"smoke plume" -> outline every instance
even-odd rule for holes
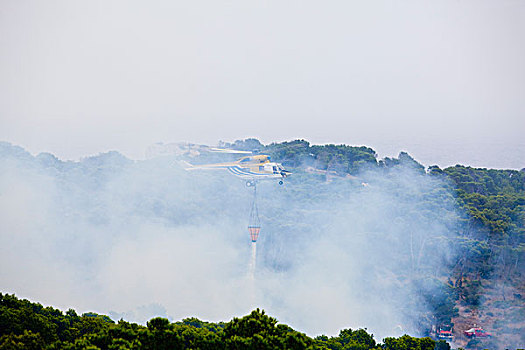
[[[251,280],[249,271],[252,249],[247,228],[252,192],[241,180],[225,172],[185,172],[172,157],[160,157],[143,161],[132,161],[113,151],[74,162],[64,162],[47,153],[32,157],[22,149],[3,143],[0,152],[0,288],[4,291],[67,310],[71,306],[80,312],[93,311],[141,323],[156,315],[176,320],[192,316],[211,321],[225,320],[245,314],[258,306],[279,320],[309,335],[336,334],[342,328],[366,327],[378,338],[406,333],[418,335],[421,320],[429,311],[426,298],[439,292],[440,284],[447,276],[449,262],[455,257],[451,242],[459,227],[454,198],[443,180],[429,176],[418,167],[402,166],[388,170],[363,170],[354,178],[334,178],[329,181],[322,175],[296,171],[283,187],[272,181],[258,184],[259,213],[262,227],[258,242],[256,270]]]

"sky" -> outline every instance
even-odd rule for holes
[[[143,159],[146,148],[154,143],[184,141],[209,144],[252,137],[268,143],[302,138],[317,144],[329,143],[371,146],[382,156],[394,156],[405,150],[425,165],[447,166],[461,164],[483,167],[524,169],[525,163],[525,2],[521,1],[272,1],[73,1],[57,0],[52,2],[0,0],[0,140],[22,146],[32,153],[50,152],[62,159],[76,159],[114,149],[133,159]]]

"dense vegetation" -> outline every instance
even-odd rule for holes
[[[429,338],[415,338],[407,335],[397,338],[385,338],[383,344],[377,344],[372,335],[363,329],[356,330],[348,329],[342,330],[337,337],[320,336],[313,339],[282,324],[258,309],[241,318],[236,318],[226,323],[211,323],[192,318],[185,319],[171,324],[168,319],[157,317],[148,321],[146,326],[126,322],[121,320],[116,323],[107,316],[90,313],[79,315],[70,308],[65,314],[59,310],[26,300],[21,300],[12,295],[0,294],[0,349],[207,349],[211,350],[230,349],[256,349],[260,350],[289,349],[363,350],[368,349],[402,350],[417,349],[423,350],[450,349],[449,345],[442,341],[437,343]]]
[[[473,250],[475,256],[479,256],[474,265],[470,264],[465,260],[461,265],[460,274],[467,270],[483,277],[489,276],[496,266],[504,265],[499,271],[505,274],[505,277],[520,276],[525,272],[525,171],[474,168],[458,165],[441,170],[436,165],[428,167],[428,175],[433,176],[440,176],[445,178],[456,195],[457,204],[465,213],[465,227],[462,233],[464,243],[467,247],[466,254],[471,258]],[[262,145],[256,140],[236,141],[232,146],[242,149],[259,149],[272,155],[275,159],[292,168],[310,166],[320,170],[324,170],[342,175],[357,175],[364,170],[374,167],[382,168],[386,170],[401,165],[414,167],[424,172],[425,168],[406,153],[402,151],[397,159],[387,158],[378,161],[375,151],[367,147],[355,147],[344,145],[312,145],[303,140],[271,144],[267,146]]]
[[[296,172],[312,169],[318,174],[324,172],[327,180],[336,176],[359,177],[371,169],[388,173],[400,167],[411,168],[426,176],[441,179],[443,191],[455,193],[454,200],[460,214],[461,228],[457,231],[453,244],[459,251],[458,256],[448,267],[448,280],[432,290],[432,294],[424,296],[433,313],[426,318],[437,327],[442,325],[453,326],[455,321],[464,327],[480,322],[500,334],[500,339],[516,337],[513,344],[525,344],[525,319],[523,298],[525,274],[525,171],[476,168],[459,165],[442,169],[434,165],[426,168],[403,151],[398,158],[387,158],[378,160],[374,151],[366,147],[355,147],[344,145],[312,145],[303,140],[263,145],[256,140],[235,141],[231,146],[247,150],[258,150],[269,153],[275,159]],[[437,191],[424,200],[438,201],[448,200]],[[430,328],[421,323],[420,330],[430,335]],[[479,341],[473,340],[469,344],[474,348]],[[458,312],[459,307],[466,310],[461,316]],[[457,329],[456,335],[461,337],[461,330]]]
[[[433,166],[426,168],[403,151],[397,158],[377,159],[377,154],[371,148],[342,145],[312,145],[303,140],[263,145],[258,140],[251,139],[223,145],[270,154],[273,158],[294,172],[284,190],[275,190],[260,200],[264,215],[280,220],[265,220],[265,232],[287,232],[280,235],[262,235],[259,243],[265,248],[258,257],[262,266],[282,274],[293,269],[296,257],[303,255],[306,242],[313,242],[320,233],[330,232],[331,226],[344,215],[354,212],[366,214],[362,221],[351,224],[366,229],[366,240],[354,235],[357,229],[336,237],[339,241],[329,248],[342,244],[346,254],[357,256],[363,274],[354,278],[367,289],[388,293],[388,304],[398,313],[409,334],[432,335],[437,326],[453,326],[455,336],[461,346],[490,348],[504,340],[509,348],[525,344],[524,284],[525,264],[525,171],[484,169],[476,169],[459,165],[443,169]],[[211,179],[206,175],[194,173],[190,176],[173,165],[173,158],[134,162],[114,152],[84,159],[80,162],[63,162],[48,154],[32,156],[18,147],[0,143],[0,153],[4,174],[19,166],[22,180],[29,174],[44,174],[41,178],[57,184],[54,198],[58,198],[56,224],[50,232],[64,230],[57,241],[69,236],[71,228],[87,222],[112,239],[126,233],[124,222],[118,222],[119,232],[109,232],[113,203],[126,203],[114,218],[153,218],[172,226],[185,225],[197,218],[205,222],[215,222],[224,217],[236,219],[243,210],[244,195],[236,182],[228,182],[228,175]],[[94,314],[78,315],[71,309],[64,316],[60,311],[18,300],[13,296],[3,295],[0,319],[1,344],[8,348],[20,343],[27,348],[56,347],[85,348],[92,345],[104,348],[133,347],[140,343],[143,348],[161,348],[156,341],[171,341],[187,348],[265,348],[293,348],[295,343],[300,348],[356,349],[381,348],[425,348],[431,341],[408,337],[388,338],[378,345],[365,330],[343,330],[337,338],[321,336],[313,339],[294,331],[257,311],[246,317],[223,324],[212,324],[190,318],[173,324],[161,319],[150,320],[147,327],[120,321],[116,324],[107,317]],[[98,256],[100,247],[82,241],[82,247],[70,246],[63,259],[83,267]],[[462,336],[462,331],[471,327],[476,322],[496,335],[495,340],[468,340]],[[380,193],[386,207],[377,209],[379,219],[361,208],[362,202]],[[201,162],[224,161],[223,155],[202,156]],[[263,324],[261,331],[245,330],[247,324]],[[448,260],[438,254],[450,248],[455,252]],[[340,268],[342,284],[352,275]],[[385,261],[385,251],[389,263],[379,267],[376,261]],[[57,243],[55,256],[65,253]],[[81,241],[83,230],[72,236]],[[359,258],[359,250],[366,251],[367,257]],[[387,280],[387,290],[381,285],[382,279]],[[381,204],[370,200],[369,205]],[[98,271],[88,266],[87,271]]]
[[[456,195],[457,204],[464,213],[464,227],[459,238],[465,248],[462,261],[457,271],[461,277],[466,273],[473,273],[479,278],[490,277],[496,265],[501,278],[519,277],[525,273],[525,171],[473,168],[460,165],[443,169],[434,165],[427,168],[428,176],[442,177]],[[387,171],[398,166],[413,167],[424,173],[426,168],[402,151],[398,158],[386,158],[378,161],[375,151],[367,147],[356,147],[345,145],[310,145],[308,141],[298,140],[289,142],[275,143],[265,146],[255,139],[248,139],[224,145],[244,150],[255,150],[271,154],[274,159],[295,170],[311,167],[317,170],[325,170],[326,174],[351,175],[355,176],[370,168],[379,168]]]

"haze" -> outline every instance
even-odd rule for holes
[[[170,1],[47,1],[0,1],[0,140],[23,146],[34,154],[47,151],[63,159],[74,159],[115,149],[134,159],[143,158],[145,149],[154,142],[190,141],[210,144],[253,136],[265,143],[302,138],[314,143],[340,143],[372,146],[381,156],[394,155],[404,149],[425,165],[449,166],[458,163],[475,166],[522,169],[525,165],[525,99],[525,3],[521,1],[374,1],[333,1],[320,3],[312,1],[221,2],[207,1],[178,2]]]
[[[368,327],[379,340],[388,335],[419,334],[418,324],[429,311],[428,294],[442,298],[444,291],[438,279],[448,275],[448,268],[456,256],[457,243],[454,238],[462,227],[454,198],[440,178],[428,176],[408,163],[385,173],[381,170],[361,171],[359,179],[337,178],[327,181],[318,175],[298,171],[281,186],[274,180],[258,183],[258,202],[262,228],[257,244],[257,265],[255,274],[250,270],[251,240],[247,230],[253,190],[240,179],[226,172],[187,172],[169,157],[159,157],[143,161],[131,161],[114,152],[84,159],[79,162],[61,162],[49,154],[32,157],[19,147],[0,142],[0,290],[65,310],[71,307],[80,312],[93,311],[109,315],[115,320],[123,319],[143,323],[155,316],[169,317],[173,320],[194,316],[206,320],[220,321],[244,315],[259,306],[282,322],[311,335],[336,334],[345,327]]]

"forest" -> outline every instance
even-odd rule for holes
[[[372,168],[387,174],[400,167],[412,168],[425,176],[443,179],[441,187],[454,194],[454,205],[458,208],[460,227],[450,239],[458,250],[457,257],[447,265],[447,280],[442,279],[441,294],[428,296],[427,300],[433,309],[431,317],[436,328],[442,326],[453,328],[456,322],[456,336],[466,347],[491,346],[487,341],[461,339],[460,327],[468,328],[468,324],[481,324],[499,334],[500,340],[505,339],[517,347],[525,345],[525,281],[525,169],[515,170],[486,169],[457,165],[441,169],[435,165],[430,165],[427,169],[405,152],[401,152],[398,158],[386,158],[378,160],[374,150],[367,147],[356,147],[345,145],[311,145],[304,140],[263,145],[254,138],[225,145],[235,148],[247,150],[260,150],[271,155],[286,166],[300,172],[309,167],[324,171],[327,179],[335,177],[360,177]],[[425,200],[440,201],[440,196],[430,196]],[[425,334],[433,333],[428,329]]]
[[[272,144],[265,146],[254,138],[223,145],[242,150],[258,150],[263,153],[271,154],[273,158],[295,171],[303,171],[309,167],[319,170],[325,171],[327,178],[331,175],[346,176],[357,176],[364,171],[374,168],[387,172],[396,167],[411,167],[430,176],[444,179],[443,186],[453,191],[457,205],[464,215],[462,219],[464,225],[457,237],[463,249],[463,253],[454,276],[460,279],[466,275],[480,279],[487,279],[497,273],[498,279],[517,280],[525,271],[525,167],[522,171],[476,168],[460,165],[441,169],[435,165],[430,165],[427,170],[406,152],[401,152],[398,158],[385,158],[378,161],[376,151],[367,147],[356,147],[345,145],[310,145],[308,141],[300,140]]]
[[[366,329],[344,329],[335,337],[320,336],[311,338],[283,324],[278,323],[276,319],[267,315],[263,310],[256,309],[246,316],[223,323],[213,323],[202,321],[196,318],[188,318],[178,322],[171,323],[168,319],[159,317],[149,320],[145,326],[120,320],[116,323],[107,316],[94,313],[86,313],[79,315],[71,308],[65,313],[52,307],[43,307],[41,304],[19,299],[15,295],[0,294],[0,349],[159,349],[206,349],[210,350],[231,349],[263,350],[283,349],[370,350],[374,349],[397,350],[419,349],[424,350],[450,350],[450,345],[444,341],[435,341],[429,338],[417,338],[406,335],[397,338],[391,337],[383,339],[383,343],[377,343],[372,334],[368,333]]]
[[[447,349],[448,344],[437,342],[436,328],[452,328],[455,348],[521,348],[525,342],[525,170],[484,169],[458,165],[442,169],[434,165],[424,166],[404,151],[396,158],[379,159],[375,151],[366,146],[314,145],[302,140],[264,145],[254,138],[218,145],[267,154],[293,172],[284,185],[260,184],[260,209],[263,226],[259,244],[256,305],[266,305],[286,316],[285,322],[314,336],[298,332],[257,310],[244,317],[225,323],[204,322],[192,317],[191,309],[205,308],[199,314],[234,314],[253,302],[248,296],[250,288],[239,283],[244,255],[232,252],[247,251],[245,236],[231,233],[243,231],[251,193],[230,174],[186,173],[171,155],[135,162],[114,151],[76,161],[62,161],[45,152],[34,157],[20,147],[0,142],[1,198],[4,210],[0,250],[4,275],[2,291],[20,294],[15,287],[19,277],[30,272],[40,288],[32,294],[45,293],[48,301],[57,288],[95,303],[102,299],[111,304],[127,301],[122,291],[132,295],[154,295],[161,305],[142,318],[124,302],[106,316],[93,313],[78,314],[70,308],[66,313],[3,293],[0,316],[1,346],[5,348],[178,348],[243,349],[247,348],[396,349]],[[478,324],[492,333],[492,339],[467,339],[462,331]],[[186,158],[192,162],[224,161],[220,156],[203,154]],[[318,294],[328,291],[337,303],[336,308],[319,301]],[[318,335],[324,327],[342,329],[337,336]],[[374,340],[369,329],[381,336],[381,342]],[[312,296],[302,297],[306,287]],[[150,317],[160,311],[165,317]],[[350,329],[342,324],[358,324]],[[403,327],[394,331],[392,325]]]

